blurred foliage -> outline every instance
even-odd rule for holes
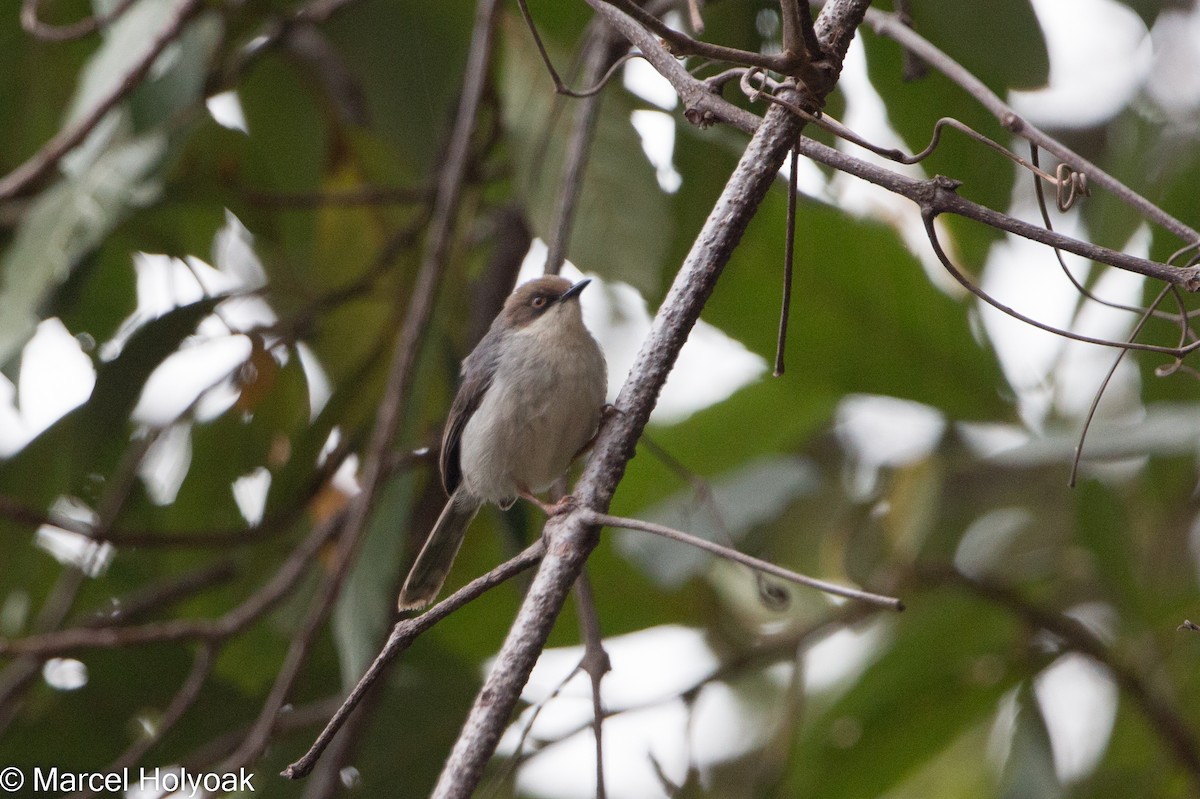
[[[794,303],[786,375],[756,379],[715,405],[647,431],[667,460],[642,445],[615,497],[614,512],[675,524],[799,570],[902,595],[909,609],[898,617],[788,589],[789,602],[770,605],[744,570],[636,533],[607,534],[588,564],[604,632],[613,636],[676,623],[698,629],[722,667],[686,692],[659,698],[693,712],[716,685],[739,700],[743,748],[673,765],[652,746],[657,778],[610,796],[689,795],[819,797],[1176,797],[1200,791],[1200,640],[1175,626],[1196,613],[1195,462],[1200,431],[1194,381],[1156,376],[1164,357],[1140,354],[1129,391],[1090,430],[1079,487],[1065,487],[1082,419],[1061,406],[1030,416],[1027,385],[1010,384],[981,326],[978,306],[926,273],[929,256],[897,231],[895,212],[842,203],[836,181],[799,201]],[[353,473],[379,405],[390,347],[415,279],[469,45],[473,4],[358,0],[318,25],[279,26],[306,2],[208,3],[140,84],[41,185],[0,212],[0,639],[69,627],[219,618],[273,583],[304,540],[346,507],[353,481],[328,479],[343,457]],[[384,639],[403,570],[442,500],[430,457],[466,348],[475,286],[487,280],[501,214],[520,208],[535,235],[548,237],[575,101],[556,96],[515,6],[504,8],[449,263],[397,444],[394,470],[378,499],[363,548],[304,664],[267,753],[254,765],[256,796],[302,796],[307,786],[274,776],[303,751]],[[634,287],[657,308],[746,141],[728,129],[694,130],[672,109],[677,191],[661,190],[629,115],[653,107],[615,81],[604,93],[569,258],[582,269]],[[426,796],[521,598],[518,578],[457,613],[417,641],[372,695],[349,743],[321,767],[349,796]],[[83,684],[68,690],[40,658],[0,657],[0,765],[98,771],[159,727],[200,649],[190,641],[63,652],[87,669]],[[118,82],[181,3],[143,0],[115,24],[73,43],[39,42],[21,30],[15,3],[0,14],[0,170],[11,171]],[[139,763],[205,770],[229,753],[258,713],[333,557],[327,543],[267,611],[216,647],[213,670],[187,710]],[[1105,125],[1062,133],[1069,143],[1186,222],[1197,219],[1195,119],[1167,118],[1140,95]],[[1043,85],[1051,68],[1031,4],[911,0],[916,27],[998,93]],[[767,360],[775,350],[786,198],[782,185],[765,200],[704,312],[704,320]],[[869,79],[895,132],[911,151],[925,147],[937,118],[950,115],[1003,142],[1003,128],[942,75],[904,83],[899,48],[863,29]],[[952,131],[924,168],[962,181],[962,194],[1001,211],[1031,189],[1009,162]],[[920,404],[937,422],[925,448],[884,458],[859,436],[845,400],[870,394]],[[1084,652],[1116,697],[1083,765],[1069,765],[1055,714],[1094,719],[1072,700],[1104,705],[1096,694],[1046,695],[1071,652]],[[540,531],[537,512],[482,512],[449,583],[483,573]],[[705,7],[707,40],[750,49],[778,47],[777,5],[730,0]],[[555,64],[577,86],[575,58],[592,15],[583,2],[529,1]],[[46,354],[56,318],[72,337],[63,345],[96,379],[86,401],[46,427],[33,404],[69,395],[64,366]],[[1096,242],[1124,247],[1142,221],[1101,193],[1075,212]],[[57,513],[111,535],[114,548],[58,549],[31,518]],[[1001,235],[980,225],[948,222],[955,254],[977,274]],[[806,684],[827,635],[836,631],[861,643],[836,680]],[[205,102],[235,92],[246,130],[219,125]],[[83,0],[43,3],[47,21],[72,21],[93,11]],[[590,796],[592,769],[570,761],[577,778],[552,795]],[[140,405],[166,382],[183,394],[169,413]],[[544,793],[497,765],[492,776],[499,791]],[[177,367],[182,356],[221,349],[224,367]],[[580,630],[569,612],[551,637],[553,646],[577,645]],[[1157,229],[1147,238],[1152,256],[1164,260],[1178,245]],[[1040,382],[1052,395],[1070,366],[1067,354]],[[534,761],[557,756],[553,741],[530,740]],[[1161,3],[1128,3],[1151,26]],[[169,593],[217,564],[220,578]],[[840,116],[854,100],[835,92],[827,110]],[[1178,328],[1155,321],[1147,332],[1168,341]]]

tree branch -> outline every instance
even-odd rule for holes
[[[332,739],[388,664],[411,645],[414,640],[437,623],[482,594],[535,564],[544,555],[544,543],[540,540],[515,557],[477,578],[418,616],[400,621],[396,623],[384,647],[329,721],[307,753],[284,770],[281,775],[293,779],[302,778],[310,772]]]
[[[9,200],[31,191],[59,162],[63,157],[81,143],[108,113],[141,84],[160,54],[173,42],[177,40],[189,21],[205,7],[203,0],[185,0],[174,16],[154,39],[143,57],[111,92],[97,103],[88,114],[72,126],[63,128],[26,161],[0,180],[0,201]]]
[[[924,582],[955,586],[1003,608],[1033,625],[1056,636],[1067,649],[1081,653],[1102,666],[1109,672],[1122,691],[1131,697],[1192,779],[1194,785],[1200,787],[1200,744],[1188,723],[1175,709],[1176,701],[1164,695],[1155,685],[1115,652],[1082,623],[1064,614],[1050,611],[1025,599],[1011,586],[992,578],[968,575],[952,567],[927,566],[918,570],[918,577]]]
[[[1177,285],[1194,292],[1200,290],[1200,267],[1175,267],[1069,237],[1043,227],[1031,224],[970,201],[956,193],[957,182],[941,176],[926,180],[914,179],[854,157],[809,138],[801,138],[796,146],[800,153],[814,160],[873,183],[911,200],[923,209],[935,213],[952,213],[1046,245],[1068,251],[1086,258]]]
[[[309,607],[300,631],[293,639],[272,689],[256,721],[238,749],[215,770],[230,771],[256,759],[266,749],[278,710],[287,699],[311,646],[354,563],[374,508],[374,502],[389,474],[389,454],[412,391],[415,370],[457,226],[458,211],[469,164],[471,141],[486,86],[498,13],[499,0],[480,0],[477,8],[462,91],[444,162],[438,177],[433,214],[421,264],[404,319],[396,338],[383,398],[370,439],[363,470],[363,490],[351,507],[344,535],[340,538],[332,569]]]
[[[24,654],[43,656],[58,654],[82,648],[114,648],[149,643],[186,640],[219,641],[232,635],[259,618],[275,606],[292,590],[312,562],[317,552],[339,529],[344,513],[316,525],[307,537],[292,552],[269,581],[243,602],[220,618],[198,619],[175,619],[132,626],[101,628],[81,627],[42,633],[16,639],[0,639],[0,655]]]
[[[605,423],[574,494],[580,508],[605,511],[676,357],[722,271],[802,127],[802,122],[782,109],[771,109],[749,144],[683,264],[654,321],[615,405],[620,410]],[[578,509],[552,518],[546,525],[547,552],[509,634],[445,764],[433,794],[438,799],[464,799],[474,791],[570,589],[597,541],[598,531]],[[866,0],[831,0],[817,21],[818,36],[839,65],[867,6]],[[601,0],[588,0],[595,10],[628,29],[628,17]],[[671,59],[672,68],[683,68]]]
[[[599,513],[583,508],[579,512],[589,524],[646,532],[686,544],[743,565],[760,572],[772,575],[793,583],[813,588],[823,592],[899,611],[905,609],[902,601],[898,599],[840,585],[801,574],[700,537],[651,522]]]
[[[1190,243],[1200,241],[1200,233],[1169,214],[1097,166],[1019,116],[978,78],[907,25],[900,15],[869,8],[865,20],[878,35],[891,39],[957,84],[986,109],[1009,131],[1046,150],[1076,170],[1085,173],[1092,184],[1101,186],[1149,220],[1153,221]]]

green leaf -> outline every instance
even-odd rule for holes
[[[774,519],[797,497],[812,491],[819,479],[811,464],[799,459],[775,456],[756,459],[710,481],[711,495],[699,503],[694,489],[685,489],[642,511],[638,516],[646,520],[689,532],[704,539],[727,545],[736,544],[752,526]],[[641,532],[621,531],[616,534],[616,546],[640,565],[664,589],[671,590],[704,571],[711,561],[712,556],[689,546]]]
[[[1016,718],[1002,776],[1000,798],[1005,799],[1055,799],[1063,795],[1063,788],[1056,776],[1050,737],[1038,702],[1029,683],[1025,682],[1019,688],[1015,696]]]
[[[629,283],[648,296],[657,296],[661,290],[665,251],[673,230],[668,198],[660,188],[629,117],[635,107],[627,95],[608,90],[602,101],[567,257],[582,270]],[[559,98],[527,32],[511,23],[503,27],[500,85],[505,123],[511,137],[530,220],[537,235],[549,240],[572,120],[578,101]],[[556,64],[567,63],[562,53],[550,53]]]
[[[72,269],[115,228],[130,206],[146,202],[155,195],[158,185],[153,173],[166,153],[166,140],[161,134],[148,134],[107,150],[85,169],[41,194],[23,220],[12,243],[0,258],[0,364],[8,363],[36,328],[39,307],[69,275]]]
[[[403,521],[410,518],[414,481],[411,471],[387,483],[380,495],[361,550],[334,607],[333,626],[341,666],[343,685],[347,690],[357,682],[378,652],[395,616],[396,595],[402,550],[407,525]]]
[[[841,698],[804,725],[794,746],[785,794],[790,797],[831,799],[884,795],[962,735],[993,716],[999,699],[1018,677],[1009,653],[1017,625],[999,610],[939,590],[908,598],[909,608],[891,624],[893,643]],[[963,769],[986,768],[982,753],[973,763],[963,763]]]
[[[88,401],[63,417],[10,459],[0,462],[0,485],[22,488],[22,495],[36,507],[46,507],[52,499],[63,493],[84,490],[86,475],[111,476],[122,451],[129,442],[129,416],[151,374],[223,299],[207,298],[191,304],[177,308],[137,328],[115,360],[98,364],[96,382]],[[89,483],[89,493],[98,487]]]

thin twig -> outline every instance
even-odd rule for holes
[[[1083,421],[1078,442],[1075,448],[1067,485],[1073,489],[1076,485],[1083,447],[1089,429],[1095,417],[1101,398],[1121,363],[1130,350],[1125,348],[1119,351],[1096,391]],[[1132,342],[1140,333],[1151,317],[1153,311],[1162,301],[1173,287],[1165,284],[1149,308],[1143,313],[1128,337],[1128,341]]]
[[[119,600],[114,600],[111,609],[98,612],[87,622],[87,626],[99,627],[122,624],[146,614],[191,598],[203,591],[231,580],[237,573],[233,563],[229,561],[220,561],[213,564],[199,568],[159,584],[143,588]]]
[[[598,0],[633,19],[638,25],[661,39],[674,57],[693,56],[745,66],[754,66],[789,75],[805,62],[802,54],[766,55],[698,41],[666,25],[663,21],[630,0]],[[596,6],[589,0],[589,4]]]
[[[877,185],[907,198],[935,215],[949,213],[979,222],[1010,233],[1093,260],[1180,286],[1187,291],[1200,291],[1200,269],[1175,267],[1076,239],[1015,218],[973,202],[956,193],[957,182],[941,176],[926,180],[919,180],[900,174],[834,149],[807,137],[801,137],[796,145],[802,155]],[[1178,356],[1178,348],[1152,348],[1142,347]]]
[[[581,196],[586,168],[590,160],[591,148],[598,122],[602,95],[595,93],[577,103],[564,156],[558,192],[550,228],[551,233],[545,267],[545,274],[558,274],[566,258]],[[590,28],[593,33],[587,42],[584,67],[584,81],[598,81],[598,87],[624,59],[609,26],[597,25]]]
[[[586,570],[578,576],[575,586],[576,606],[584,644],[584,653],[579,666],[589,677],[593,709],[592,727],[596,762],[596,799],[606,799],[606,791],[604,773],[603,737],[602,733],[605,714],[601,693],[601,683],[603,678],[612,668],[610,659],[604,647],[597,609]]]
[[[902,48],[902,56],[901,79],[906,82],[911,82],[924,78],[928,73],[928,67],[917,55],[907,48]],[[911,0],[895,0],[895,12],[901,23],[910,28],[915,29],[915,21],[911,13]]]
[[[338,696],[334,695],[306,703],[288,707],[277,715],[273,729],[275,733],[279,733],[312,727],[321,724],[338,707],[340,700]],[[211,770],[211,766],[232,751],[244,738],[250,725],[243,725],[223,732],[194,749],[188,754],[177,761],[188,770]]]
[[[796,215],[798,183],[798,154],[794,148],[790,156],[790,163],[788,189],[783,278],[783,285],[775,361],[773,375],[778,378],[785,373],[785,359],[786,341],[790,312],[794,265]]]
[[[1162,226],[1187,242],[1200,241],[1200,232],[1177,219],[1100,168],[1022,118],[974,75],[904,23],[902,19],[894,14],[869,8],[865,18],[877,34],[892,39],[958,85],[984,107],[1009,131],[1050,152],[1060,161],[1087,175],[1089,182],[1105,189],[1146,218]]]
[[[1123,253],[1055,233],[974,203],[946,189],[946,178],[920,181],[883,168],[832,148],[804,136],[795,144],[800,154],[906,197],[921,205],[934,204],[939,212],[949,212],[1093,260],[1176,284],[1189,291],[1200,290],[1200,270],[1191,267],[1179,268]],[[759,117],[725,100],[702,80],[694,77],[668,53],[657,39],[620,10],[598,0],[593,7],[636,45],[645,57],[673,86],[683,102],[685,118],[703,127],[722,120],[748,133],[755,133],[763,122]],[[1077,169],[1091,176],[1093,183],[1130,195],[1132,191],[1107,175],[1097,179],[1099,169],[1057,144],[1052,150],[1061,158],[1068,155],[1076,163]],[[1200,239],[1200,235],[1187,236],[1190,229],[1175,220],[1168,228],[1188,238]],[[1166,353],[1178,356],[1180,352],[1167,348]],[[982,91],[1000,102],[983,87]]]
[[[44,22],[40,17],[40,7],[43,0],[23,0],[21,11],[21,23],[24,30],[36,39],[49,42],[65,42],[85,37],[105,26],[110,25],[122,16],[138,0],[120,0],[108,14],[95,14],[68,25],[55,25]]]
[[[904,610],[904,603],[899,599],[836,584],[801,574],[694,535],[658,524],[636,519],[620,517],[599,513],[581,508],[580,512],[586,523],[646,532],[693,546],[718,556],[799,585],[814,588],[823,592],[899,611]]]
[[[192,668],[160,717],[155,720],[154,729],[146,731],[105,769],[109,773],[119,773],[140,761],[182,717],[197,699],[212,670],[219,645],[212,643],[206,643],[200,647],[195,656]],[[69,799],[88,799],[99,794],[98,790],[83,790],[69,795]]]
[[[591,84],[588,89],[574,90],[567,86],[554,66],[527,5],[527,0],[518,0],[518,5],[524,20],[534,40],[535,45],[552,80],[557,94],[573,98],[581,99],[594,97],[606,86],[619,67],[638,54],[626,53],[611,61],[610,65],[598,74],[589,66],[584,81]],[[608,37],[602,28],[592,28],[596,35],[591,41],[600,46],[602,41],[607,41]]]
[[[300,632],[293,640],[271,692],[256,721],[238,749],[224,761],[218,771],[232,770],[256,759],[266,747],[271,734],[274,717],[287,698],[317,634],[356,558],[378,495],[388,475],[388,455],[412,390],[414,372],[448,259],[470,156],[471,140],[486,85],[498,15],[498,0],[480,0],[477,9],[463,88],[447,150],[447,159],[438,179],[434,210],[418,276],[393,350],[384,395],[375,422],[364,463],[361,493],[353,504],[329,574],[310,605]]]
[[[929,241],[936,257],[951,276],[972,294],[989,305],[1009,316],[1029,325],[1061,337],[1081,342],[1128,350],[1132,349],[1169,354],[1180,358],[1194,350],[1200,348],[1200,341],[1184,346],[1171,347],[1138,343],[1133,341],[1118,341],[1089,336],[1045,323],[1026,315],[1003,303],[976,285],[952,262],[942,247],[934,222],[937,214],[927,208],[922,208],[922,218]]]
[[[16,639],[0,639],[0,655],[21,654],[44,656],[59,654],[83,648],[116,648],[151,643],[188,640],[207,641],[220,641],[233,635],[275,607],[294,587],[313,561],[317,552],[337,531],[345,515],[344,511],[315,526],[306,538],[294,549],[273,576],[248,598],[219,618],[199,619],[177,619],[146,623],[141,625],[104,628],[80,627],[36,634]]]
[[[281,775],[293,779],[302,778],[310,772],[333,737],[388,664],[411,645],[416,638],[442,620],[484,593],[537,563],[544,553],[544,542],[539,540],[515,557],[477,578],[418,616],[397,622],[383,648],[335,713],[305,755],[287,767]]]

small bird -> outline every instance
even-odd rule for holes
[[[522,284],[510,295],[486,334],[462,364],[460,386],[446,423],[439,464],[443,485],[449,498],[405,581],[398,602],[399,610],[416,610],[429,604],[439,593],[471,520],[485,503],[491,502],[506,510],[521,496],[545,507],[533,494],[547,489],[560,477],[595,435],[602,417],[607,385],[606,364],[600,348],[583,323],[578,296],[591,280],[573,283],[559,276],[544,276]]]

